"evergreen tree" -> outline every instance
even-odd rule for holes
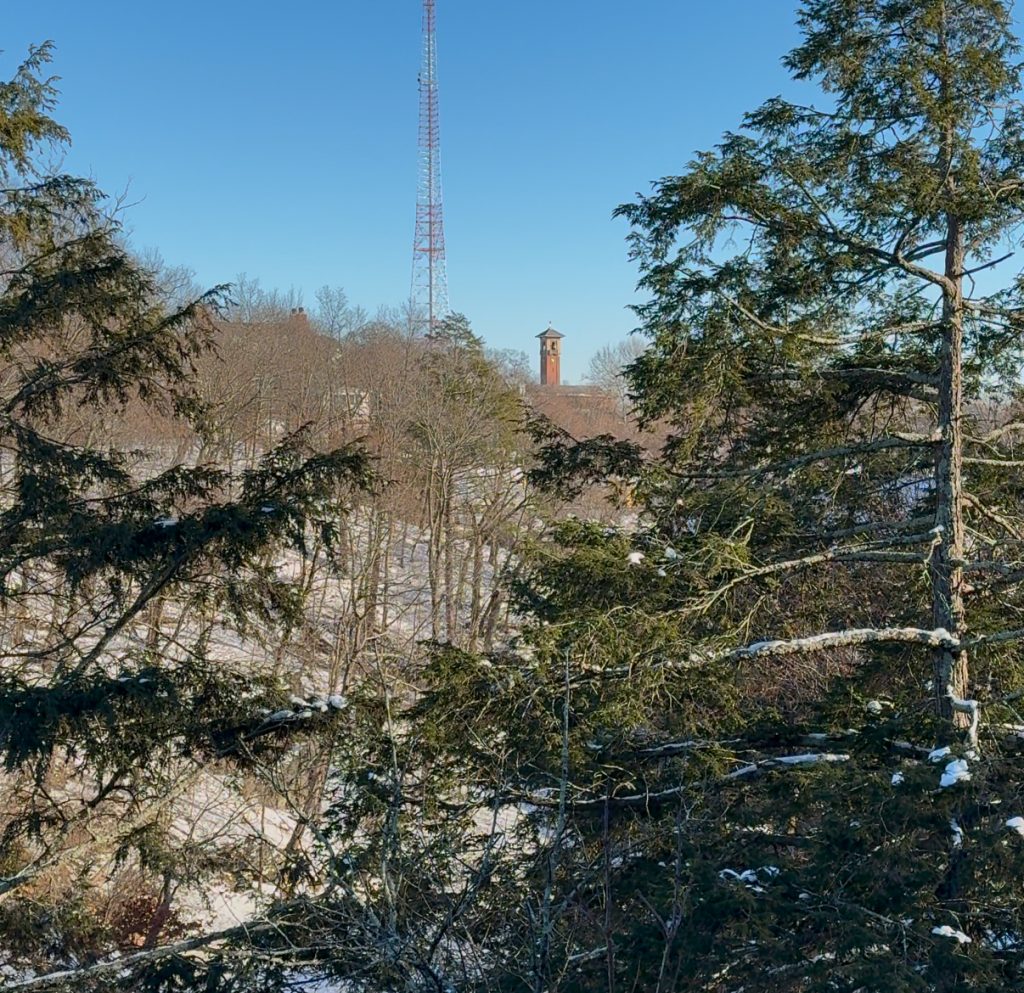
[[[1008,558],[1006,526],[984,514],[1005,499],[984,489],[1012,485],[1012,471],[983,484],[984,468],[1009,460],[1016,424],[984,437],[983,399],[1016,398],[1021,300],[1017,284],[987,292],[987,271],[996,269],[1020,222],[1021,120],[1015,98],[1019,84],[1009,10],[1002,3],[822,3],[805,4],[801,18],[807,40],[786,62],[798,79],[819,78],[833,105],[823,112],[774,99],[748,118],[744,134],[727,135],[718,152],[702,156],[685,176],[659,182],[654,195],[619,210],[634,224],[633,247],[653,300],[639,310],[656,346],[637,366],[635,382],[648,416],[669,415],[685,425],[672,469],[700,483],[715,503],[729,502],[734,524],[758,524],[739,544],[778,551],[877,561],[885,549],[904,548],[893,561],[917,564],[914,546],[927,545],[928,603],[925,615],[915,606],[904,615],[915,629],[860,636],[890,643],[931,641],[936,705],[946,718],[960,708],[970,678],[964,601],[968,561],[967,522],[996,530],[985,559]],[[818,562],[773,563],[773,575],[817,566]],[[750,236],[744,253],[729,256],[725,240]]]
[[[304,714],[286,704],[286,688],[218,657],[209,637],[214,626],[258,636],[301,609],[299,593],[276,575],[271,551],[289,548],[301,553],[313,534],[329,545],[346,494],[368,479],[368,460],[356,447],[325,453],[309,452],[302,431],[266,454],[258,466],[238,477],[211,466],[169,465],[160,452],[121,452],[74,429],[70,412],[118,415],[152,409],[189,419],[201,429],[203,411],[191,382],[193,360],[212,347],[215,319],[226,292],[221,287],[178,309],[164,304],[153,276],[124,249],[118,223],[92,182],[49,171],[45,164],[69,137],[52,118],[55,86],[43,73],[51,50],[35,48],[13,78],[0,86],[0,540],[0,601],[3,662],[0,668],[0,741],[6,796],[0,840],[0,942],[10,954],[71,956],[61,929],[75,911],[74,898],[49,909],[21,895],[40,874],[58,867],[87,887],[95,860],[114,857],[176,882],[202,880],[203,855],[165,833],[174,799],[208,769],[240,769],[255,761],[271,762],[296,730],[334,734],[338,723],[326,705]],[[169,602],[177,612],[177,630],[161,630],[158,611]],[[129,973],[117,981],[134,989]]]
[[[580,445],[548,429],[536,479],[566,492],[612,471],[635,481],[638,521],[615,529],[565,520],[528,551],[515,587],[525,627],[510,649],[484,657],[443,644],[411,679],[427,691],[406,709],[391,687],[364,687],[358,732],[336,752],[336,800],[318,837],[331,882],[319,896],[281,905],[258,926],[226,935],[207,959],[162,958],[146,978],[153,988],[273,989],[327,974],[371,989],[753,991],[992,991],[1018,988],[1024,979],[1024,783],[1019,762],[1024,496],[1018,483],[1024,281],[1006,274],[1024,208],[1024,127],[1011,14],[1006,0],[805,0],[799,14],[805,40],[785,61],[797,80],[821,86],[822,109],[774,98],[685,170],[619,211],[633,224],[632,246],[649,299],[637,312],[651,347],[631,368],[633,399],[644,419],[670,424],[674,435],[658,458],[601,439]],[[478,381],[441,377],[453,355],[474,370],[478,348],[462,321],[434,343],[442,412]],[[108,542],[111,554],[83,576],[142,583],[135,546]],[[133,520],[144,534],[175,506],[155,499]],[[100,497],[126,478],[90,472]],[[88,974],[117,984],[124,962]],[[416,438],[448,437],[425,420]],[[123,724],[98,724],[113,741]]]
[[[632,397],[645,420],[669,422],[674,434],[661,456],[549,436],[539,479],[571,492],[574,480],[617,465],[636,480],[640,525],[612,531],[570,521],[537,549],[520,589],[531,655],[463,666],[433,687],[434,721],[479,784],[529,803],[546,858],[529,862],[534,897],[509,924],[524,940],[505,954],[503,988],[739,991],[1004,990],[1022,984],[1024,784],[1017,755],[1024,523],[1018,449],[1024,282],[1007,270],[1024,210],[1024,128],[1011,11],[1003,0],[807,0],[799,10],[804,42],[785,60],[797,81],[817,82],[824,94],[820,108],[773,98],[687,168],[618,212],[632,223],[632,247],[648,299],[637,311],[651,346],[631,367]],[[472,747],[497,726],[506,728],[502,763]]]

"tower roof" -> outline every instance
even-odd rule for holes
[[[559,332],[549,325],[549,327],[543,332],[537,335],[536,337],[542,339],[561,339],[566,336]]]

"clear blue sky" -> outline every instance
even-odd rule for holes
[[[351,300],[368,308],[400,303],[409,293],[416,180],[417,77],[420,57],[420,0],[299,0],[273,4],[252,0],[178,0],[172,3],[38,0],[5,5],[2,68],[7,77],[28,44],[52,38],[63,97],[58,116],[74,135],[67,167],[90,174],[110,193],[129,192],[131,238],[139,249],[157,249],[169,263],[190,266],[207,286],[246,273],[268,288],[298,289],[310,304],[318,285],[343,285]],[[438,0],[439,72],[450,299],[493,347],[524,349],[534,361],[535,337],[550,321],[566,334],[564,368],[569,380],[580,378],[596,348],[627,337],[636,272],[626,256],[625,225],[610,213],[659,176],[672,174],[766,97],[793,90],[778,60],[797,41],[792,0],[518,0]]]

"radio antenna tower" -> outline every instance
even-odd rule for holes
[[[419,130],[418,134],[419,160],[418,190],[413,255],[412,300],[417,319],[425,321],[428,334],[449,312],[449,308],[443,223],[443,204],[441,180],[438,88],[437,77],[435,0],[423,0],[423,61],[419,79]]]

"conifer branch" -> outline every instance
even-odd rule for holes
[[[927,435],[910,432],[900,432],[867,442],[857,443],[819,450],[779,462],[737,470],[714,470],[704,473],[693,472],[685,474],[686,478],[705,479],[729,479],[755,477],[790,472],[817,462],[894,450],[913,448],[924,448],[939,444],[942,439],[937,431]]]
[[[976,510],[982,515],[1000,527],[1013,538],[1020,541],[1024,541],[1024,532],[1012,521],[1004,515],[982,502],[979,498],[964,490],[963,497],[965,504]]]
[[[941,535],[931,531],[926,533],[892,538],[885,542],[831,549],[798,558],[747,569],[713,590],[696,599],[694,603],[683,609],[683,613],[701,613],[707,610],[723,596],[740,585],[770,576],[799,571],[823,564],[842,563],[880,562],[909,565],[926,564],[930,558],[929,554],[892,551],[892,547],[900,545],[929,544],[934,547],[941,539]]]

